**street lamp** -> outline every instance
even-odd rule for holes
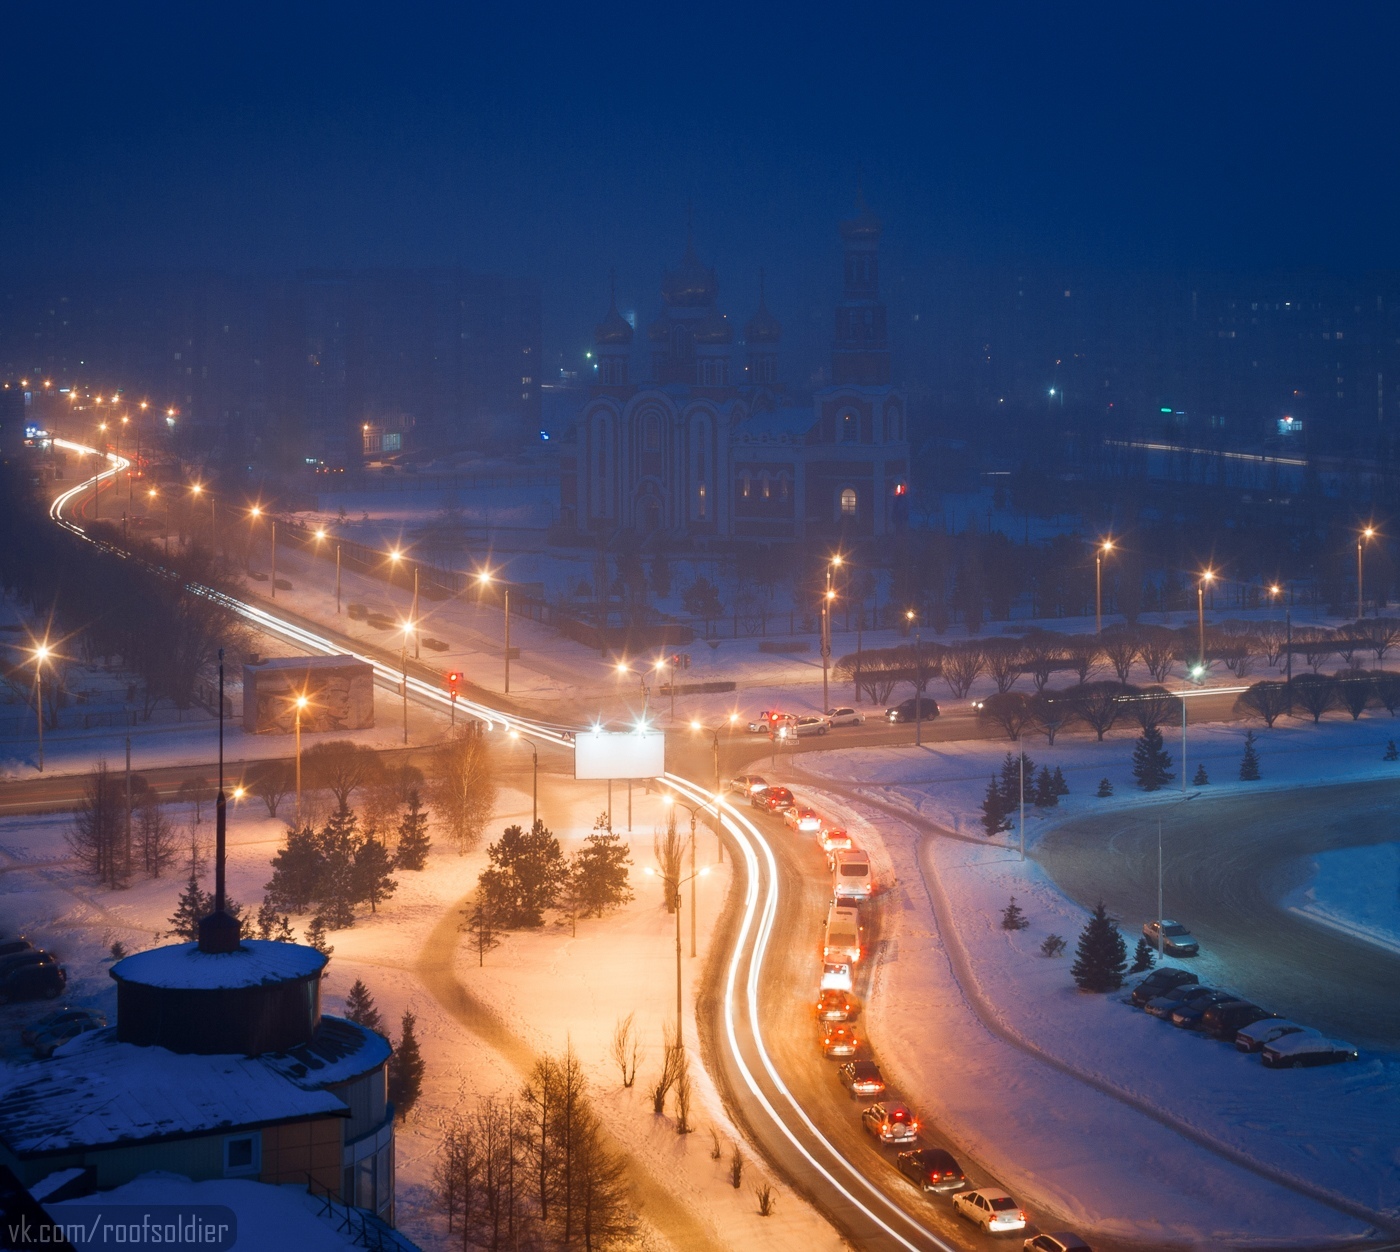
[[[681,908],[680,888],[688,882],[693,884],[694,878],[708,875],[709,867],[705,867],[674,883],[674,893],[672,897],[676,919],[676,936],[675,940],[676,962],[676,981],[677,1041],[682,1041],[682,953],[680,912]],[[644,873],[653,877],[658,873],[652,866],[644,867]],[[692,896],[695,889],[692,885]]]
[[[692,719],[690,726],[691,730],[698,732],[702,731],[711,734],[713,743],[714,774],[715,790],[717,794],[720,790],[719,736],[722,730],[728,729],[732,732],[732,728],[738,719],[738,713],[731,712],[724,723],[714,728],[707,728],[697,719]]]
[[[262,514],[261,506],[255,504],[249,508],[248,513],[250,521],[250,528],[249,541],[245,563],[245,569],[251,574],[251,552],[253,540],[253,533],[258,520]]]
[[[1101,580],[1102,562],[1113,549],[1114,545],[1112,539],[1104,539],[1096,552],[1096,634],[1101,634],[1102,628],[1102,584]]]
[[[675,721],[676,673],[676,661],[674,657],[664,657],[659,658],[653,667],[654,672],[660,673],[664,669],[669,669],[670,715],[670,721],[673,725]]]
[[[35,646],[33,653],[36,669],[36,717],[38,737],[38,771],[43,773],[44,767],[43,740],[42,665],[50,657],[52,649],[45,642]]]
[[[407,644],[409,637],[415,630],[415,624],[411,621],[404,621],[402,625],[403,637],[401,659],[401,688],[403,711],[403,743],[407,746],[408,740],[407,666]]]
[[[301,721],[302,713],[309,703],[305,694],[299,694],[294,701],[295,763],[295,825],[299,830],[300,824],[302,781],[301,758]]]
[[[696,868],[696,830],[699,809],[677,799],[673,794],[667,793],[663,798],[663,802],[667,807],[678,806],[687,810],[690,815],[690,845],[691,873],[685,881],[689,881],[691,885],[690,951],[691,959],[697,956],[697,902],[695,881],[700,875]]]
[[[1285,614],[1286,636],[1285,648],[1286,666],[1286,682],[1291,693],[1291,660],[1292,656],[1291,639],[1291,605],[1285,602]],[[1282,586],[1276,583],[1270,585],[1268,590],[1271,601],[1279,598],[1283,592]]]
[[[921,640],[921,625],[918,621],[918,616],[914,609],[906,610],[906,620],[915,627],[915,695],[914,702],[915,746],[921,746],[921,726],[923,706],[922,688],[920,684]]]
[[[842,555],[838,553],[831,557],[826,566],[826,586],[821,608],[821,649],[823,673],[823,710],[830,708],[828,686],[829,662],[831,653],[830,620],[831,605],[837,595],[832,586],[833,570],[841,568],[843,561]]]
[[[504,647],[504,694],[509,694],[510,662],[511,647],[510,642],[510,584],[503,581]],[[478,584],[483,590],[493,582],[494,576],[490,570],[481,570],[477,576]]]
[[[525,739],[517,728],[511,728],[508,735],[511,739],[523,742],[532,749],[532,831],[538,823],[538,753],[536,744],[531,739]]]
[[[1363,604],[1363,544],[1375,536],[1375,529],[1371,526],[1366,526],[1357,536],[1357,615],[1358,621],[1362,619],[1364,613]]]
[[[1216,576],[1212,570],[1208,568],[1201,573],[1198,583],[1198,633],[1199,645],[1198,668],[1203,674],[1206,664],[1206,654],[1204,632],[1204,591],[1206,586],[1214,581]]]
[[[649,715],[649,697],[650,691],[645,672],[641,670],[633,670],[625,659],[619,661],[616,666],[616,672],[620,675],[635,673],[639,680],[644,703],[642,716],[639,726],[645,726]]]

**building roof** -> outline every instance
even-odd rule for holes
[[[349,1116],[348,1107],[331,1092],[296,1084],[264,1058],[229,1055],[176,1054],[160,1047],[142,1047],[117,1041],[114,1027],[81,1035],[57,1050],[51,1059],[9,1066],[0,1072],[0,1138],[18,1157],[38,1156],[90,1148],[123,1146],[319,1116]]]
[[[376,1031],[346,1019],[323,1015],[319,1028],[311,1041],[281,1053],[262,1056],[262,1062],[304,1089],[322,1088],[351,1080],[380,1067],[388,1060],[392,1049],[387,1039]]]
[[[167,945],[125,957],[112,966],[110,974],[116,980],[166,988],[191,990],[244,988],[306,977],[320,972],[327,963],[327,957],[308,945],[244,938],[236,951],[229,953],[210,953],[201,951],[197,942]]]

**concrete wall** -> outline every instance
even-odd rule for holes
[[[295,698],[304,693],[309,701],[301,716],[302,732],[349,731],[374,726],[374,699],[373,670],[369,664],[348,658],[305,658],[304,664],[295,663],[301,659],[279,658],[257,665],[245,665],[243,671],[244,688],[243,717],[245,732],[292,734],[295,718]]]

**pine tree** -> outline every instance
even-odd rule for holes
[[[1255,736],[1253,731],[1248,731],[1245,737],[1245,748],[1239,771],[1239,777],[1241,781],[1257,781],[1261,778],[1258,755],[1255,746]]]
[[[1052,933],[1041,943],[1040,950],[1042,955],[1048,958],[1058,957],[1063,954],[1066,944],[1062,937]]]
[[[388,1069],[388,1096],[398,1115],[405,1120],[421,1093],[424,1065],[415,1033],[416,1017],[411,1011],[404,1011],[401,1024],[401,1040],[391,1053]]]
[[[1390,738],[1387,742],[1386,749],[1382,759],[1388,762],[1400,760],[1400,749],[1397,749],[1396,741]]]
[[[1023,911],[1016,902],[1016,898],[1011,896],[1007,907],[1002,911],[1001,928],[1010,931],[1017,931],[1029,928],[1030,924]]]
[[[1132,974],[1142,973],[1153,968],[1157,954],[1155,949],[1149,944],[1145,936],[1140,936],[1135,949],[1133,962],[1129,971]]]
[[[1109,992],[1121,987],[1127,960],[1126,944],[1116,923],[1108,917],[1104,904],[1100,901],[1084,928],[1077,945],[1077,956],[1070,972],[1080,989],[1093,992]]]
[[[395,863],[395,868],[413,871],[420,871],[425,869],[431,844],[428,834],[428,814],[423,810],[419,792],[415,789],[410,792],[406,810],[401,819],[399,827],[399,840]]]
[[[488,847],[490,867],[480,875],[480,886],[488,898],[497,923],[504,928],[539,926],[543,919],[543,911],[552,906],[568,869],[557,838],[538,819],[528,834],[517,825],[507,826],[499,840]]]
[[[475,901],[470,909],[462,910],[467,920],[459,928],[471,934],[471,944],[478,954],[479,966],[484,966],[484,955],[500,944],[500,940],[494,921],[491,904],[487,891],[479,891]]]
[[[320,857],[320,873],[315,900],[328,929],[348,928],[354,925],[354,907],[361,898],[355,869],[357,853],[364,841],[357,830],[358,820],[354,811],[341,807],[315,837]]]
[[[356,848],[353,858],[353,893],[356,901],[366,901],[370,904],[372,913],[377,912],[377,903],[391,897],[397,889],[397,881],[390,876],[393,861],[384,845],[376,838],[370,837]]]
[[[1111,797],[1114,793],[1113,787],[1109,779],[1105,777],[1100,782],[1096,794],[1096,798],[1106,798]]]
[[[268,901],[274,909],[292,914],[305,913],[317,897],[321,882],[322,858],[315,836],[310,829],[290,830],[286,837],[286,844],[272,859],[273,877],[265,886]]]
[[[1042,766],[1036,780],[1033,798],[1034,805],[1039,808],[1055,807],[1058,803],[1058,796],[1055,791],[1052,776],[1047,766]]]
[[[986,835],[992,837],[1009,827],[1006,808],[998,782],[995,776],[990,780],[982,805],[982,821]]]
[[[167,933],[168,937],[194,941],[199,938],[199,921],[213,911],[213,901],[200,887],[198,878],[191,873],[185,889],[179,897],[176,910],[169,919],[171,928]]]
[[[1142,790],[1151,792],[1160,789],[1176,776],[1169,770],[1173,760],[1164,748],[1160,729],[1150,725],[1137,740],[1134,747],[1132,772],[1137,784]]]
[[[620,836],[607,832],[595,832],[585,838],[583,846],[573,858],[572,871],[576,886],[577,904],[584,916],[601,916],[605,911],[626,904],[634,898],[629,882],[630,851]]]
[[[1035,763],[1023,751],[1019,757],[1008,752],[1005,756],[1000,773],[1000,791],[1004,807],[1008,812],[1019,805],[1021,796],[1022,782],[1022,761],[1024,764],[1024,775],[1026,798],[1031,799],[1033,794],[1035,774]]]
[[[269,900],[265,897],[258,910],[256,917],[258,936],[261,940],[271,940],[275,929],[277,929],[279,918],[276,910]]]
[[[353,984],[346,998],[346,1018],[369,1029],[380,1030],[381,1018],[371,994],[363,981],[357,978]]]
[[[1059,798],[1070,794],[1070,790],[1065,779],[1061,768],[1057,765],[1053,771],[1052,780],[1052,784],[1055,796]]]
[[[1193,778],[1193,786],[1199,787],[1209,784],[1209,777],[1203,762],[1200,762]]]
[[[327,928],[324,918],[319,913],[313,917],[311,923],[306,932],[306,943],[329,958],[333,954],[334,948],[326,942]]]

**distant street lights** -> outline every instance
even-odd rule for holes
[[[43,722],[42,667],[51,654],[51,649],[45,642],[35,646],[33,653],[36,669],[36,716],[38,739],[38,771],[42,773],[44,769]]]
[[[503,581],[504,647],[504,694],[509,694],[510,666],[511,649],[510,640],[510,584]],[[477,576],[478,584],[483,590],[494,582],[494,576],[490,570],[481,570]]]
[[[538,753],[536,744],[531,740],[523,737],[518,729],[512,727],[509,731],[509,738],[525,743],[532,750],[532,831],[538,823]]]
[[[1364,614],[1363,601],[1363,544],[1375,536],[1375,529],[1371,526],[1367,526],[1358,534],[1356,551],[1357,555],[1357,620],[1361,620]]]
[[[1102,628],[1102,561],[1113,551],[1114,545],[1112,539],[1104,539],[1096,552],[1096,634],[1101,634]]]

